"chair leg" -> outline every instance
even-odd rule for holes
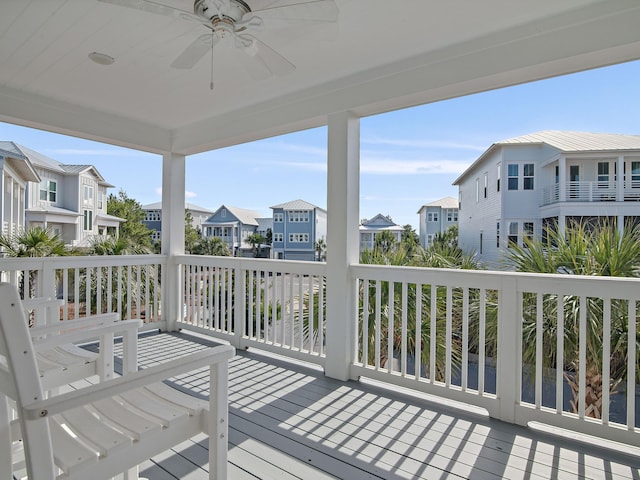
[[[12,443],[10,410],[7,397],[3,395],[0,395],[0,478],[5,479],[12,479]]]

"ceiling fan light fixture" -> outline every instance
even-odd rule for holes
[[[109,55],[97,52],[93,52],[88,55],[88,56],[93,62],[100,65],[107,66],[111,65],[115,62],[115,58],[110,56]]]

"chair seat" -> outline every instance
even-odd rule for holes
[[[62,384],[70,379],[79,379],[89,377],[96,374],[96,364],[99,358],[99,354],[87,350],[72,344],[65,344],[37,353],[36,355],[39,372],[43,388],[48,389]]]
[[[55,465],[71,478],[83,478],[83,470],[100,460],[103,464],[107,462],[113,464],[115,474],[122,469],[120,465],[123,458],[128,461],[130,447],[135,441],[138,449],[143,448],[146,442],[154,447],[148,451],[156,451],[159,445],[166,441],[168,446],[175,443],[175,430],[198,432],[202,431],[202,421],[209,415],[208,403],[176,390],[162,383],[157,383],[81,407],[72,409],[62,414],[51,416],[50,423]]]

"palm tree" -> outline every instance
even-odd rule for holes
[[[231,256],[231,251],[228,245],[221,238],[217,237],[204,237],[195,245],[193,253],[201,255],[218,256]]]
[[[316,252],[317,260],[320,261],[325,261],[326,259],[326,252],[327,246],[325,240],[322,238],[315,242],[314,247]]]
[[[572,390],[573,398],[570,402],[575,413],[579,405],[579,324],[580,310],[585,307],[587,318],[586,361],[586,414],[600,419],[602,395],[605,388],[612,394],[617,393],[617,387],[627,374],[627,346],[629,320],[625,303],[619,300],[611,300],[611,332],[610,385],[602,385],[603,319],[603,303],[601,299],[589,298],[584,306],[576,296],[563,297],[564,323],[564,359],[556,359],[557,299],[554,295],[545,295],[543,299],[543,366],[549,368],[564,368],[564,376]],[[627,226],[621,234],[616,227],[605,224],[595,226],[584,223],[577,223],[570,226],[564,235],[553,229],[546,230],[547,242],[526,239],[524,246],[512,245],[507,253],[507,261],[518,271],[528,272],[633,277],[640,277],[640,227]],[[525,295],[523,307],[523,364],[534,364],[536,357],[536,300],[534,295]],[[635,373],[640,381],[640,361]],[[640,330],[636,327],[638,345],[640,346]]]
[[[11,235],[0,235],[0,246],[5,256],[16,257],[38,257],[61,256],[67,255],[69,252],[59,234],[55,233],[41,226],[35,226],[30,228],[21,230]],[[38,272],[34,270],[29,273],[28,283],[29,297],[33,297],[38,294],[37,289]],[[20,278],[19,288],[21,296],[25,299],[25,278],[23,274]]]

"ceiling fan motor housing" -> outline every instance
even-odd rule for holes
[[[239,31],[235,27],[236,23],[241,21],[244,16],[251,11],[250,5],[241,0],[194,0],[194,14],[210,23],[215,32],[216,27],[232,31]]]

